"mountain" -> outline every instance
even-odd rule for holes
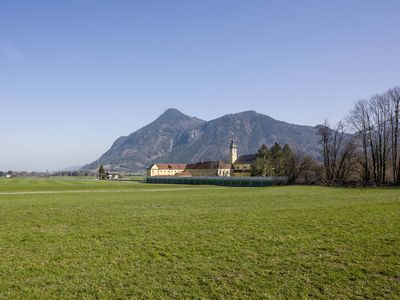
[[[318,127],[293,125],[253,111],[248,111],[224,116],[210,121],[206,121],[193,117],[188,116],[175,109],[168,109],[163,114],[150,124],[129,135],[118,138],[107,152],[100,157],[100,161],[106,169],[113,170],[135,172],[140,172],[144,170],[152,163],[156,162],[187,163],[205,160],[229,160],[229,145],[232,138],[236,140],[238,147],[238,155],[244,154],[255,153],[263,143],[270,145],[276,142],[282,145],[289,144],[299,151],[307,153],[316,158],[320,158]],[[96,170],[98,160],[83,167],[84,170]]]
[[[151,123],[128,136],[124,136],[117,139],[113,144],[109,150],[100,157],[100,161],[106,169],[137,172],[145,169],[151,162],[164,160],[173,149],[182,134],[187,131],[201,126],[205,121],[192,117],[187,116],[175,109],[167,109],[164,113]],[[98,162],[96,161],[83,167],[82,169],[97,169]]]

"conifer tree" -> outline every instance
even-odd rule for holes
[[[98,173],[98,178],[102,180],[104,180],[106,177],[106,173],[102,164],[99,168]]]
[[[274,176],[280,176],[282,171],[281,163],[282,151],[281,146],[277,143],[276,143],[271,147],[270,154],[270,160],[272,167]]]

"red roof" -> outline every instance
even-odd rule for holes
[[[170,163],[155,163],[148,168],[151,169],[154,165],[158,167],[158,169],[165,170],[184,170],[186,168],[186,164]]]

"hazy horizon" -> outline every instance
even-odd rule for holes
[[[43,1],[6,1],[0,3],[0,96],[2,127],[2,144],[0,148],[0,170],[56,170],[92,162],[105,152],[118,137],[129,134],[153,121],[168,108],[175,108],[188,115],[209,120],[231,113],[252,110],[289,123],[314,126],[321,123],[327,118],[334,122],[346,117],[354,102],[400,84],[398,72],[400,64],[400,39],[397,21],[400,8],[400,1],[347,1],[323,2],[309,1],[283,2],[251,1],[148,1],[137,3],[130,1],[109,2],[97,0],[55,2]]]

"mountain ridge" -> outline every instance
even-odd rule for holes
[[[320,158],[318,128],[306,125],[291,124],[251,110],[237,113],[231,113],[209,121],[205,121],[198,118],[189,116],[174,108],[169,108],[152,122],[142,127],[136,131],[126,136],[122,136],[115,140],[111,147],[100,158],[100,162],[109,170],[132,172],[142,172],[153,162],[189,163],[204,160],[229,160],[229,142],[233,138],[237,141],[239,155],[253,153],[264,143],[270,145],[276,142],[282,145],[288,144],[300,151],[307,153],[316,158]],[[83,170],[95,170],[97,166],[97,160],[81,168]]]

